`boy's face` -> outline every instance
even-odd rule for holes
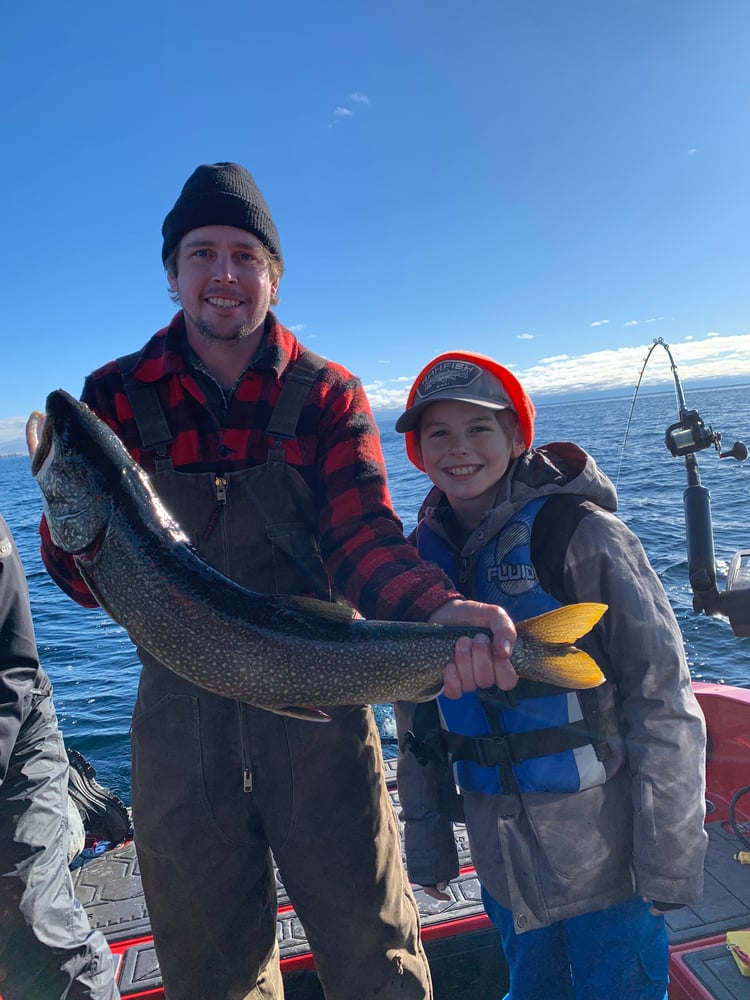
[[[512,460],[521,454],[524,447],[517,430],[511,430],[515,423],[497,411],[463,401],[446,400],[436,402],[425,409],[419,428],[419,448],[425,469],[432,482],[444,492],[454,511],[467,526],[475,528],[484,512],[493,506],[498,483],[505,474]]]

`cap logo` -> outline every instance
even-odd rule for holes
[[[482,377],[483,371],[479,366],[467,361],[447,359],[434,366],[423,378],[417,390],[417,395],[423,399],[433,394],[451,389],[466,389]]]

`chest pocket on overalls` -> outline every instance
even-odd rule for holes
[[[231,473],[184,473],[173,469],[169,451],[172,436],[154,385],[139,383],[124,374],[123,379],[145,450],[156,450],[156,471],[150,480],[170,514],[174,517],[200,555],[218,570],[246,588],[267,593],[312,594],[322,600],[332,600],[330,584],[321,559],[317,530],[317,512],[313,494],[300,474],[286,463],[283,441],[294,438],[304,402],[325,360],[308,351],[288,374],[266,432],[273,440],[264,465]]]

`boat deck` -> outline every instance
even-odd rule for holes
[[[480,897],[480,888],[471,862],[464,827],[458,825],[455,832],[462,875],[447,889],[454,898],[450,901],[436,901],[422,892],[416,892],[423,929],[423,935],[435,982],[435,1000],[456,1000],[461,997],[481,997],[485,1000],[501,1000],[507,989],[507,969],[497,935],[485,916]],[[161,980],[142,889],[135,850],[132,842],[91,860],[73,872],[76,895],[86,909],[91,923],[105,934],[118,963],[118,984],[123,998],[162,997]],[[323,996],[303,929],[279,880],[277,885],[279,906],[277,930],[287,1000],[320,1000]],[[394,763],[386,760],[386,770],[394,808],[398,808]]]
[[[750,979],[743,978],[725,944],[726,931],[750,926],[750,865],[740,865],[733,856],[741,846],[725,819],[708,823],[709,847],[706,863],[706,887],[703,903],[666,914],[673,954],[670,1000],[693,1000],[704,996],[721,1000],[750,1000]],[[418,890],[416,894],[423,925],[423,935],[433,971],[436,1000],[465,997],[500,1000],[507,990],[507,971],[497,935],[487,921],[481,904],[479,885],[470,860],[464,828],[457,825],[456,836],[462,870],[461,877],[448,888],[454,898],[449,902],[437,902]],[[161,981],[143,897],[134,846],[130,843],[91,861],[73,873],[76,893],[88,912],[91,922],[105,933],[119,964],[119,984],[123,998],[161,997]],[[318,1000],[322,997],[304,932],[280,882],[278,932],[288,1000]],[[398,806],[392,764],[387,761],[394,808]]]
[[[695,1000],[700,997],[715,1000],[750,1000],[750,978],[743,977],[726,945],[726,931],[750,928],[750,865],[743,865],[734,859],[734,854],[743,848],[727,823],[720,820],[707,825],[709,844],[705,866],[706,876],[704,896],[701,904],[671,912],[667,916],[670,940],[672,948],[670,1000]]]

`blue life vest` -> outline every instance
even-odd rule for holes
[[[582,737],[581,744],[570,749],[570,740],[560,735],[559,744],[567,748],[553,751],[558,733],[569,733],[571,723],[583,724],[584,716],[581,692],[555,688],[522,679],[515,690],[495,697],[484,692],[470,692],[455,700],[439,695],[438,702],[442,726],[450,735],[508,737],[503,741],[510,749],[509,771],[497,766],[486,766],[474,760],[458,759],[455,764],[457,782],[465,790],[494,794],[514,792],[574,792],[601,784],[606,780],[605,769],[590,738]],[[547,497],[532,500],[509,521],[487,546],[468,559],[460,557],[422,520],[416,530],[417,548],[423,557],[437,563],[469,598],[502,606],[516,623],[561,606],[559,602],[542,588],[531,560],[531,536],[534,520]],[[513,760],[513,744],[527,749]],[[538,736],[541,755],[536,755],[534,733]]]

